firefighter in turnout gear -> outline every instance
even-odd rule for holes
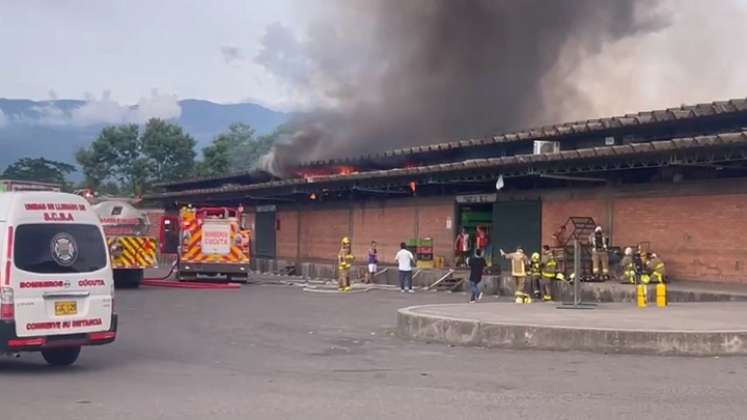
[[[605,235],[601,226],[597,226],[594,231],[590,236],[589,241],[592,248],[592,270],[595,280],[607,280],[609,277],[609,256],[608,252],[609,240],[607,236]]]
[[[623,269],[623,275],[626,281],[632,284],[636,284],[636,280],[637,276],[635,263],[634,262],[634,258],[633,251],[631,247],[627,247],[624,251],[624,255],[621,261],[621,265]]]
[[[338,287],[340,292],[347,292],[352,290],[350,278],[350,272],[355,258],[352,252],[350,239],[347,237],[343,237],[341,241],[341,246],[338,255]]]
[[[501,249],[500,251],[501,255],[511,262],[511,271],[515,284],[515,303],[532,303],[531,297],[527,291],[528,287],[526,280],[527,274],[526,268],[529,261],[521,246],[518,246],[516,251],[508,254]]]
[[[558,263],[552,251],[546,244],[543,248],[543,252],[541,260],[542,273],[541,286],[544,301],[552,301],[551,285],[552,281],[558,279]]]
[[[634,283],[649,283],[649,278],[645,271],[646,264],[645,255],[642,251],[640,245],[637,251],[633,255],[634,280]]]
[[[541,299],[542,295],[540,288],[541,285],[542,271],[540,253],[534,252],[531,256],[529,264],[529,275],[532,293],[533,297],[536,299]]]
[[[654,253],[647,255],[646,267],[646,271],[648,275],[649,281],[656,283],[665,283],[665,266],[662,260]]]

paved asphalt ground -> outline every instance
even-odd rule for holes
[[[77,365],[66,369],[49,369],[36,354],[18,360],[0,359],[0,417],[11,420],[30,419],[424,419],[572,418],[743,419],[747,410],[747,358],[678,358],[607,355],[567,352],[512,351],[449,347],[445,345],[409,342],[390,335],[396,321],[396,309],[408,305],[465,301],[465,296],[423,292],[412,296],[383,290],[347,295],[314,294],[291,286],[248,285],[237,291],[204,291],[148,288],[120,291],[116,297],[122,331],[116,344],[84,350]]]

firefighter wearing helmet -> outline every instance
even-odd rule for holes
[[[351,240],[347,237],[342,237],[341,244],[338,254],[338,289],[342,292],[347,292],[352,290],[350,278],[350,272],[355,258],[353,254],[352,255]]]
[[[551,284],[552,281],[558,279],[558,263],[553,252],[548,245],[544,245],[541,260],[542,273],[541,286],[544,301],[552,301]]]
[[[501,249],[500,251],[501,255],[511,262],[511,273],[515,283],[515,302],[519,304],[531,303],[531,297],[527,291],[528,290],[526,279],[527,273],[526,268],[528,261],[528,259],[521,246],[518,246],[515,252],[510,253],[506,253]]]
[[[539,252],[534,252],[531,256],[528,269],[532,293],[535,299],[541,299],[542,295],[541,290],[541,279],[542,275],[541,258]]]
[[[654,253],[647,254],[646,271],[649,275],[649,281],[655,283],[665,283],[665,266],[663,261]]]
[[[608,252],[609,240],[607,236],[603,231],[602,226],[596,226],[593,233],[590,235],[589,239],[592,249],[592,270],[594,278],[598,281],[603,280],[608,280],[609,276],[609,256]]]

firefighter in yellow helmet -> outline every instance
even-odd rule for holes
[[[542,299],[541,286],[542,271],[541,262],[541,258],[539,252],[534,252],[531,256],[529,264],[529,275],[532,293],[533,297],[536,299]]]
[[[552,251],[548,245],[544,245],[541,259],[542,275],[541,283],[542,297],[544,301],[552,301],[551,284],[552,281],[558,279],[558,263]]]
[[[532,301],[527,289],[527,281],[526,283],[527,272],[526,268],[529,261],[521,246],[518,246],[515,252],[510,253],[506,253],[501,249],[500,251],[501,255],[511,262],[511,271],[515,284],[515,302],[520,304],[525,303],[531,303]]]
[[[665,278],[666,273],[665,270],[665,266],[662,260],[654,253],[648,255],[646,266],[646,270],[649,275],[650,281],[656,283],[665,283],[666,279]]]
[[[347,292],[352,290],[350,278],[350,272],[355,258],[352,253],[351,242],[348,237],[342,237],[340,249],[338,253],[338,289],[342,292]]]

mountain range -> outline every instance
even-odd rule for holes
[[[77,150],[93,141],[104,126],[121,123],[142,123],[152,115],[169,120],[180,125],[197,140],[197,151],[209,144],[216,135],[226,130],[230,124],[238,122],[252,125],[259,135],[270,133],[289,118],[289,114],[272,110],[254,103],[220,104],[204,100],[190,99],[175,101],[161,100],[130,106],[123,106],[111,101],[56,100],[42,101],[0,98],[0,169],[22,157],[40,157],[75,164],[74,156]]]

